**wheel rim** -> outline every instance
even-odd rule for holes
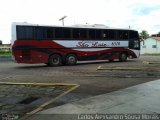
[[[68,59],[70,64],[71,62],[72,64],[75,63],[76,60],[74,56],[70,56]]]
[[[75,64],[76,58],[74,56],[70,56],[68,59],[69,64]]]
[[[59,58],[54,58],[56,57],[52,58],[52,60],[53,64],[58,65],[60,61]]]
[[[49,61],[49,65],[52,66],[56,66],[61,65],[61,56],[60,56],[56,54],[51,56],[50,55]]]
[[[69,54],[66,58],[66,62],[68,65],[72,65],[76,64],[77,60],[76,56],[72,54]]]

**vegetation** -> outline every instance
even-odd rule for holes
[[[2,40],[0,40],[0,45],[2,45]]]
[[[11,57],[12,58],[11,56],[11,52],[9,51],[0,51],[0,63],[3,62],[7,62],[12,61]]]
[[[139,34],[141,39],[143,40],[148,38],[149,36],[148,32],[145,30],[144,30]]]
[[[158,34],[152,34],[152,37],[160,37],[160,32],[156,33]]]
[[[0,51],[0,57],[11,57],[11,51]]]

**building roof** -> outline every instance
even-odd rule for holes
[[[160,37],[151,37],[152,39],[159,40],[160,42]]]

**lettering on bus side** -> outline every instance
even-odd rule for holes
[[[76,47],[108,47],[110,46],[105,43],[93,42],[78,42],[78,46],[77,44]]]
[[[120,46],[121,45],[120,42],[112,42],[111,46],[114,47]]]
[[[78,46],[77,44],[76,47],[89,47],[89,44],[88,44],[84,42],[78,42]]]
[[[92,47],[108,47],[108,45],[104,43],[102,43],[94,42],[93,44],[92,42]]]
[[[99,42],[95,41],[97,42],[91,42],[89,41],[87,42],[82,41],[77,43],[76,47],[80,47],[84,48],[89,47],[117,47],[121,46],[121,42],[117,41],[111,42],[111,41],[107,43],[108,42]]]

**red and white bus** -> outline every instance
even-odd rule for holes
[[[104,26],[95,25],[91,26],[84,25],[80,26],[48,26],[31,24],[23,23],[12,23],[12,52],[14,60],[18,63],[44,63],[51,66],[57,66],[65,64],[69,65],[73,65],[77,63],[77,61],[96,60],[106,60],[113,61],[114,59],[118,59],[121,61],[125,61],[129,58],[138,58],[140,54],[140,42],[138,32],[134,30],[128,29],[119,29],[111,28]]]

